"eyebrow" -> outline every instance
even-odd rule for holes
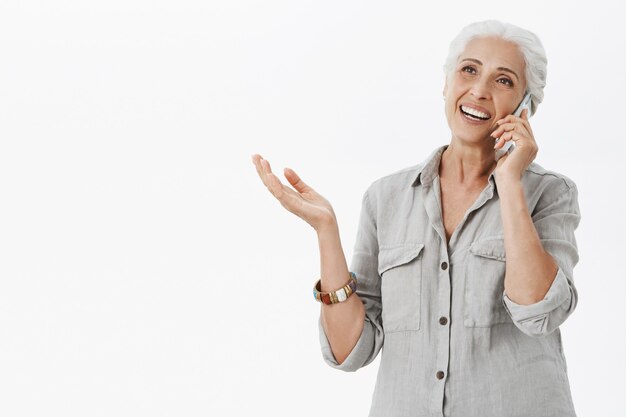
[[[518,80],[519,81],[520,79],[516,72],[506,67],[498,67],[497,70],[501,71],[508,72],[514,75]],[[474,62],[480,65],[483,65],[481,61],[477,59],[471,58],[465,58],[461,60],[461,62],[465,61],[469,61]]]

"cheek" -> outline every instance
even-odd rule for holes
[[[447,101],[451,102],[451,104],[458,104],[459,100],[466,95],[469,90],[468,84],[461,81],[457,81],[452,85],[448,89]]]
[[[452,99],[447,99],[445,104],[444,106],[444,110],[447,123],[449,127],[452,127],[451,124],[453,122],[455,115],[456,108],[455,106],[455,102],[450,100]]]
[[[497,113],[496,116],[501,119],[511,114],[515,111],[516,107],[515,106],[511,106],[511,104],[507,103],[496,108]]]
[[[444,109],[446,117],[448,118],[451,116],[453,108],[453,103],[449,97],[446,97],[446,99],[444,103]]]

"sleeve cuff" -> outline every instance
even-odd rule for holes
[[[528,305],[521,305],[514,302],[503,292],[503,301],[504,305],[512,319],[522,331],[530,335],[542,335],[547,333],[546,329],[549,314],[563,305],[571,303],[571,293],[568,281],[562,269],[559,267],[557,274],[544,298],[536,303]]]
[[[339,365],[333,354],[322,324],[321,315],[318,320],[319,333],[322,355],[326,363],[331,367],[348,372],[353,372],[364,366],[371,354],[372,348],[374,344],[374,336],[372,327],[367,317],[365,317],[365,321],[362,332],[356,344],[346,359]]]

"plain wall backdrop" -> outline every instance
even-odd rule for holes
[[[620,1],[428,2],[406,1],[160,1],[156,0],[68,1],[1,0],[0,7],[0,416],[319,416],[365,416],[369,409],[379,360],[353,374],[334,370],[322,361],[317,332],[319,309],[310,292],[320,273],[315,232],[305,222],[285,211],[264,188],[250,160],[253,152],[265,156],[282,179],[282,168],[290,167],[332,203],[338,217],[345,254],[350,262],[363,191],[377,178],[419,162],[450,139],[443,108],[443,63],[449,42],[464,25],[477,20],[500,19],[531,29],[542,39],[549,58],[546,98],[531,122],[540,150],[535,162],[571,178],[578,184],[582,220],[577,232],[580,260],[573,275],[581,298],[577,310],[561,328],[574,402],[579,416],[623,416],[624,332],[624,178],[626,7]]]

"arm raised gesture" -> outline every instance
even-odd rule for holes
[[[256,153],[251,157],[259,176],[267,188],[283,207],[304,220],[316,230],[319,244],[321,277],[321,291],[325,292],[337,290],[345,285],[349,279],[349,272],[340,239],[336,216],[331,205],[327,200],[305,183],[293,170],[286,168],[283,173],[292,188],[282,183],[272,171],[269,162]],[[363,330],[365,318],[365,309],[362,301],[355,292],[343,302],[330,305],[321,304],[321,321],[333,353],[338,363],[342,363],[348,356],[356,344]]]

